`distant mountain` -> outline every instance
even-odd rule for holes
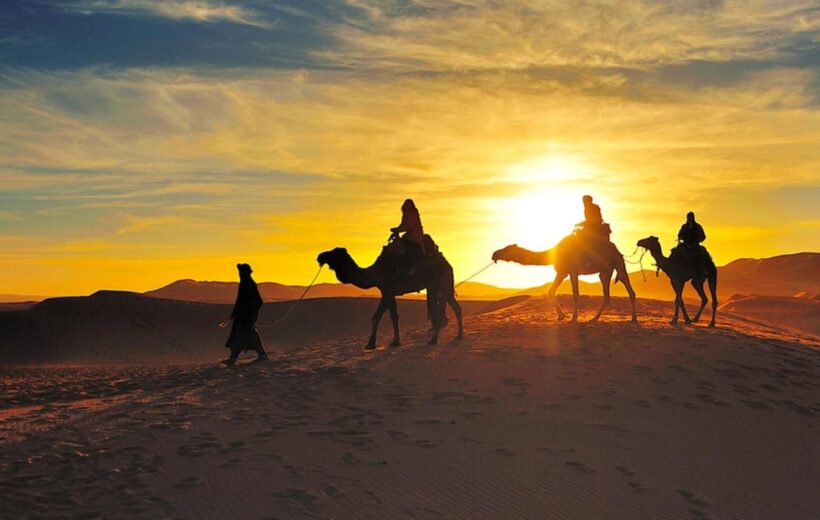
[[[803,297],[811,297],[820,293],[820,253],[799,253],[760,259],[739,259],[718,268],[718,301],[725,301],[735,294],[750,294],[766,296]],[[674,294],[667,276],[662,272],[657,276],[654,270],[645,270],[642,275],[640,271],[628,274],[634,289],[639,297],[673,301]],[[581,294],[601,294],[600,283],[590,283],[580,282],[579,287]],[[550,284],[520,291],[521,294],[541,295],[547,293]],[[626,296],[626,292],[621,283],[612,285],[612,294],[616,296]],[[700,299],[688,283],[683,295],[690,299]],[[569,284],[566,280],[560,292],[566,294],[569,290]],[[653,260],[648,255],[644,259],[644,265],[652,264]],[[704,288],[708,294],[708,287],[705,283]]]
[[[797,253],[761,259],[739,259],[719,268],[718,290],[719,300],[725,301],[734,294],[750,294],[770,296],[794,296],[810,298],[820,293],[820,253]],[[152,297],[183,301],[227,304],[235,301],[237,282],[199,281],[184,279],[142,294]],[[543,295],[547,293],[550,284],[525,289],[503,288],[476,282],[467,282],[457,288],[458,297],[479,300],[496,300],[517,295]],[[665,273],[656,276],[654,269],[629,273],[632,285],[639,297],[666,300],[673,300],[673,292]],[[363,290],[351,285],[335,283],[323,283],[312,286],[305,298],[352,297],[378,297],[379,293],[376,289]],[[305,290],[305,286],[289,285],[272,282],[259,282],[259,286],[263,299],[270,302],[298,299]],[[581,294],[601,295],[600,283],[581,281],[579,285]],[[42,297],[18,295],[0,295],[0,302],[15,302],[40,301]],[[627,296],[621,283],[611,285],[613,296]],[[688,284],[683,296],[688,299],[699,299],[694,291]],[[558,293],[567,294],[571,292],[570,282],[566,279]],[[644,266],[652,265],[652,259],[647,255],[644,259]],[[0,305],[0,309],[22,308],[17,306]],[[408,298],[420,298],[424,295],[412,294]],[[31,306],[31,303],[22,303],[22,307]]]
[[[161,288],[142,293],[146,296],[176,300],[215,303],[234,303],[238,282],[197,281],[186,279],[176,281]],[[308,299],[334,297],[379,297],[380,293],[376,288],[365,290],[348,284],[330,283],[320,283],[311,287],[306,296]],[[506,289],[480,283],[468,282],[458,287],[458,297],[482,300],[494,300],[517,294],[521,289]],[[291,286],[273,282],[259,282],[258,286],[264,301],[278,301],[298,299],[305,291],[306,286]]]

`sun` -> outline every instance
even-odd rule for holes
[[[505,210],[504,234],[520,245],[525,247],[545,249],[552,246],[573,231],[573,226],[583,220],[582,195],[594,191],[593,178],[593,170],[580,158],[567,155],[551,154],[544,157],[511,165],[507,170],[507,178],[525,186],[518,194],[507,199],[505,203]]]

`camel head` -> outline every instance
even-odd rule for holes
[[[492,255],[492,259],[495,263],[500,260],[509,261],[516,261],[520,257],[521,249],[517,244],[513,244],[505,247],[496,251]]]
[[[356,266],[356,264],[345,248],[338,247],[331,250],[320,253],[317,258],[318,263],[322,266],[326,265],[335,272],[338,280],[343,283],[349,283],[349,279],[347,275],[347,268]]]
[[[637,246],[645,249],[651,252],[654,251],[659,251],[661,248],[660,243],[658,237],[653,236],[649,236],[638,241]]]

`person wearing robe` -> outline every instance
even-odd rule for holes
[[[424,246],[423,241],[424,233],[419,212],[412,199],[406,199],[402,206],[402,219],[399,226],[391,228],[391,232],[395,234],[404,233],[402,239],[418,245],[418,250],[424,253]]]
[[[221,363],[231,366],[235,364],[241,352],[251,350],[257,353],[256,361],[263,361],[269,359],[264,349],[261,338],[256,327],[260,309],[263,304],[257,285],[251,276],[252,270],[249,264],[236,264],[240,280],[235,303],[230,318],[219,325],[226,326],[228,321],[232,321],[232,327],[225,345],[230,351],[230,356]]]
[[[686,246],[697,246],[706,239],[706,236],[702,226],[696,222],[694,212],[688,212],[686,222],[681,227],[678,234],[678,240]]]
[[[678,234],[678,239],[681,244],[680,248],[683,254],[695,263],[695,268],[698,273],[706,273],[708,253],[701,244],[706,238],[705,232],[700,224],[696,222],[694,212],[687,212],[686,221],[681,227]]]

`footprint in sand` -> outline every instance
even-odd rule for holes
[[[277,492],[273,492],[272,495],[276,500],[284,502],[290,502],[311,510],[315,509],[318,501],[319,497],[299,488],[288,488]]]
[[[572,469],[584,474],[590,475],[595,473],[594,469],[580,462],[576,461],[565,461],[565,465]]]
[[[173,485],[177,489],[188,489],[202,484],[201,479],[195,476],[192,476],[181,479],[177,484]]]
[[[496,448],[495,452],[499,455],[510,457],[511,457],[515,456],[515,452],[506,448],[501,447],[503,448]]]
[[[619,471],[623,475],[628,478],[627,485],[634,491],[640,493],[648,493],[649,491],[643,484],[643,483],[636,479],[637,475],[634,471],[629,468],[625,466],[615,466],[615,469]]]
[[[679,489],[675,491],[690,505],[703,508],[709,507],[711,505],[708,501],[703,498],[699,498],[696,494],[687,490]]]

